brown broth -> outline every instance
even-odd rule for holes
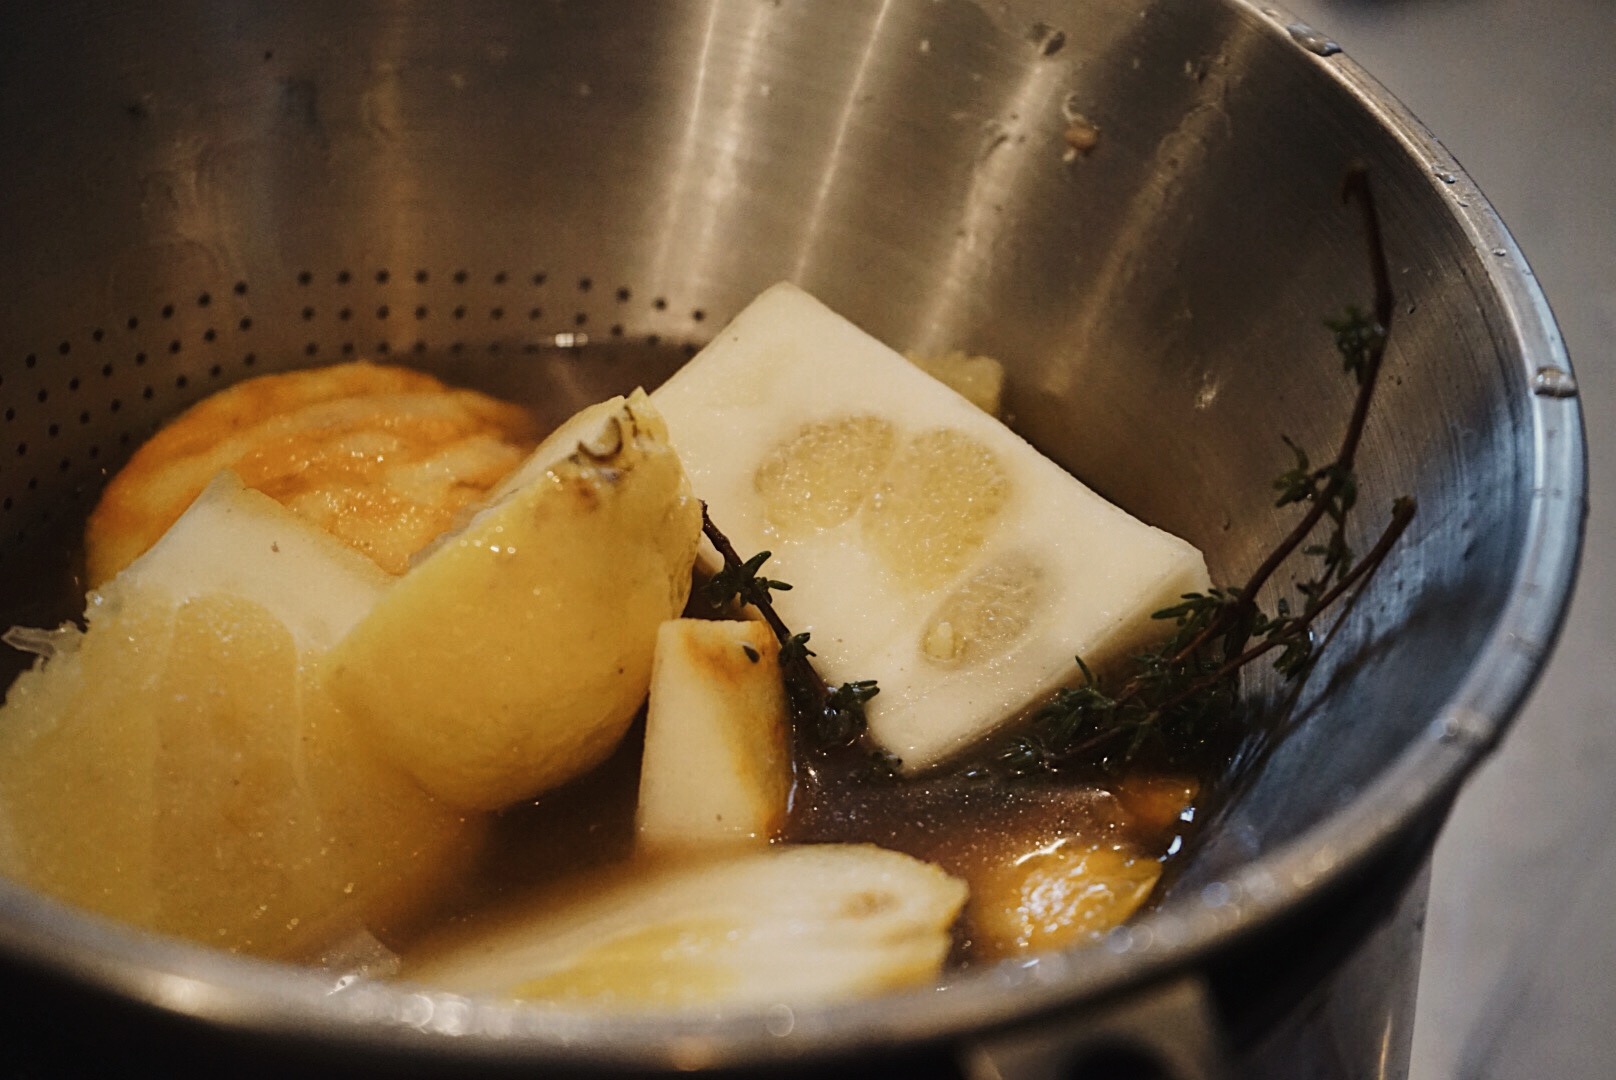
[[[865,739],[851,747],[823,753],[796,746],[796,779],[788,821],[778,843],[871,843],[937,864],[973,884],[1000,863],[1062,838],[1121,849],[1142,858],[1171,863],[1190,845],[1196,821],[1203,821],[1214,776],[1207,769],[1222,757],[1212,747],[1197,770],[1147,760],[1117,775],[1096,772],[987,779],[956,767],[913,778],[895,778],[872,767],[874,746]],[[418,944],[431,951],[515,914],[548,908],[670,858],[635,853],[635,819],[644,710],[617,752],[593,773],[536,800],[501,812],[476,870],[424,925],[428,932],[391,943],[408,962]],[[600,396],[630,389],[643,366],[665,375],[680,366],[693,350],[617,348],[603,354],[611,370]],[[535,383],[487,385],[474,378],[477,388],[534,404],[542,420],[557,422],[566,417]],[[968,910],[957,926],[950,967],[958,969],[973,963],[975,930]],[[686,617],[719,617],[693,591]],[[1177,787],[1192,792],[1186,799],[1163,793]]]
[[[948,770],[916,778],[893,778],[871,768],[871,747],[862,745],[827,754],[798,753],[797,784],[783,842],[866,842],[910,854],[970,880],[996,861],[1063,836],[1119,846],[1147,859],[1176,860],[1191,843],[1195,820],[1204,820],[1211,777],[1144,765],[1135,775],[983,779]],[[635,817],[644,713],[614,755],[588,775],[556,791],[499,813],[473,871],[423,917],[384,935],[384,944],[406,958],[448,933],[472,932],[512,910],[570,894],[634,869],[646,858],[635,854]],[[442,373],[452,381],[528,403],[544,421],[559,421],[577,406],[670,374],[694,350],[670,346],[654,349],[590,349],[590,387],[575,386],[578,353],[558,349],[523,370]],[[38,561],[50,571],[34,579],[38,595],[14,599],[10,622],[50,626],[81,612],[83,584],[77,561],[62,558],[77,545],[54,530],[43,541]],[[972,963],[974,930],[968,916],[958,927],[952,967]],[[0,661],[8,677],[25,667],[29,658],[19,653]],[[1161,791],[1176,784],[1199,792],[1186,803]],[[568,385],[567,394],[550,393],[554,385]]]
[[[827,753],[800,752],[791,812],[779,843],[870,843],[934,863],[973,884],[1009,860],[1062,839],[1123,850],[1143,859],[1173,860],[1189,842],[1204,788],[1201,778],[1150,770],[1104,780],[1041,776],[994,780],[946,770],[914,778],[895,778],[872,771],[868,749],[861,745]],[[474,874],[464,881],[418,935],[387,942],[410,963],[418,946],[430,954],[520,914],[548,909],[644,869],[686,856],[647,856],[635,852],[635,812],[644,716],[612,757],[588,776],[535,800],[501,812]],[[982,957],[974,942],[976,931],[968,911],[957,926],[950,968],[961,969]]]

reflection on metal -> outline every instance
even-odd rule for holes
[[[830,142],[817,168],[818,182],[803,215],[802,235],[790,279],[796,281],[813,280],[818,268],[811,261],[823,255],[822,238],[838,206],[832,195],[841,187],[847,197],[857,198],[857,179],[843,183],[849,133],[854,129],[859,108],[873,108],[867,97],[872,64],[902,53],[890,47],[883,49],[882,30],[892,6],[890,0],[884,0],[875,7],[867,29],[861,28],[857,35],[866,43],[858,51],[858,60],[851,77],[845,80],[845,92],[837,109]],[[923,41],[922,53],[930,53],[929,42]]]
[[[1553,366],[1545,366],[1538,369],[1533,379],[1533,392],[1540,396],[1555,398],[1568,398],[1577,396],[1578,388],[1574,375],[1564,369]]]
[[[745,10],[721,0],[710,0],[702,24],[699,50],[687,74],[689,92],[675,99],[685,101],[683,118],[674,118],[680,134],[671,144],[678,149],[666,173],[662,203],[666,209],[651,265],[653,279],[668,280],[691,274],[703,279],[723,264],[725,229],[734,222],[728,210],[744,192],[749,156],[763,136],[756,114],[766,100],[757,91],[767,52],[767,33],[779,15],[769,4],[748,5]],[[645,177],[654,185],[657,177]]]
[[[1046,131],[1066,100],[1067,73],[1061,65],[1035,64],[1024,68],[1019,79],[991,101],[984,129],[987,138],[953,218],[953,235],[943,260],[931,270],[933,282],[929,303],[919,318],[920,326],[947,326],[954,322],[949,313],[969,309],[974,295],[986,290],[988,281],[1013,270],[1018,253],[1010,238],[1019,233],[1032,208],[1024,201],[1039,190],[1034,177],[1048,174],[1059,161],[1059,146],[1044,137],[1029,144],[1029,132],[1036,134]]]
[[[1322,57],[1329,57],[1342,52],[1339,45],[1307,24],[1298,21],[1287,26],[1287,32],[1293,40],[1310,52]]]

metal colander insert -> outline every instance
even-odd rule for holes
[[[13,463],[0,473],[0,575],[9,587],[11,621],[46,626],[77,616],[82,607],[81,528],[106,479],[166,420],[221,387],[258,374],[361,358],[407,365],[529,405],[547,427],[593,401],[640,386],[654,387],[696,351],[709,322],[706,309],[579,273],[555,274],[547,270],[473,270],[458,268],[297,270],[288,280],[248,281],[177,291],[173,298],[34,343],[0,379],[5,454]],[[0,662],[10,678],[26,665],[27,657],[6,652]]]

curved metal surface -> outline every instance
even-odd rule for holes
[[[1155,912],[1092,948],[964,974],[946,987],[847,1006],[707,1018],[617,1018],[469,1001],[411,988],[360,984],[339,992],[308,971],[224,956],[105,925],[0,882],[0,950],[134,1000],[225,1028],[472,1062],[658,1068],[788,1061],[955,1039],[1103,1000],[1193,966],[1263,930],[1447,807],[1456,787],[1501,735],[1552,646],[1575,574],[1586,488],[1577,398],[1546,392],[1542,371],[1572,372],[1542,294],[1504,227],[1439,144],[1365,73],[1275,9],[1242,3],[687,3],[456,8],[195,4],[154,11],[75,6],[3,15],[0,158],[12,197],[0,215],[0,386],[9,468],[0,474],[0,578],[9,622],[62,618],[75,595],[71,538],[101,479],[154,424],[217,385],[257,372],[363,354],[407,355],[456,379],[527,398],[551,414],[664,373],[765,284],[791,277],[899,348],[965,347],[1006,361],[1017,428],[1122,505],[1201,544],[1220,578],[1236,579],[1284,527],[1261,481],[1284,466],[1281,432],[1320,449],[1334,442],[1347,407],[1321,317],[1368,294],[1355,217],[1337,209],[1334,191],[1349,161],[1367,160],[1378,185],[1400,297],[1387,382],[1363,450],[1362,505],[1412,492],[1422,511],[1394,566],[1355,608],[1271,747]],[[1101,133],[1087,155],[1065,141],[1075,116]]]

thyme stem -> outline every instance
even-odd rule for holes
[[[1147,739],[1155,739],[1170,753],[1189,748],[1227,725],[1239,713],[1236,673],[1255,660],[1278,651],[1273,668],[1288,680],[1304,675],[1317,656],[1312,627],[1344,597],[1357,598],[1368,578],[1379,569],[1416,514],[1413,498],[1394,499],[1390,520],[1364,558],[1355,560],[1346,538],[1349,517],[1357,499],[1355,465],[1384,359],[1395,303],[1379,219],[1366,170],[1354,166],[1345,179],[1342,198],[1360,207],[1374,290],[1371,316],[1349,306],[1344,318],[1328,321],[1346,370],[1355,377],[1358,391],[1334,461],[1313,468],[1302,448],[1286,437],[1297,464],[1277,479],[1277,507],[1305,501],[1306,511],[1239,588],[1217,588],[1187,595],[1154,617],[1176,620],[1178,629],[1167,641],[1138,655],[1119,691],[1112,697],[1078,657],[1084,684],[1060,690],[1032,715],[1029,733],[1012,738],[996,760],[1015,775],[1081,758],[1127,738],[1126,759]],[[1294,611],[1289,597],[1278,598],[1272,615],[1259,606],[1259,595],[1288,561],[1298,553],[1322,560],[1315,575],[1294,585],[1304,602]],[[1331,530],[1323,544],[1309,539],[1326,520]]]
[[[1414,517],[1415,503],[1411,498],[1400,498],[1394,503],[1392,520],[1383,531],[1374,546],[1357,565],[1321,598],[1312,610],[1298,619],[1284,637],[1269,638],[1227,661],[1216,671],[1193,681],[1150,710],[1157,716],[1167,713],[1215,687],[1247,665],[1274,650],[1285,646],[1290,639],[1305,633],[1326,609],[1377,570]],[[1075,758],[1100,749],[1129,731],[1125,727],[1115,724],[1061,750],[1061,758]],[[1134,678],[1112,701],[1112,712],[1132,701],[1142,692],[1143,683]]]
[[[1334,463],[1313,473],[1326,484],[1311,501],[1308,511],[1285,538],[1268,555],[1239,590],[1235,600],[1178,651],[1170,662],[1181,665],[1209,642],[1247,623],[1249,615],[1254,611],[1259,591],[1313,531],[1349,483],[1379,376],[1392,323],[1395,303],[1378,214],[1365,167],[1354,165],[1343,182],[1343,201],[1357,200],[1363,214],[1365,235],[1374,287],[1373,309],[1377,333],[1367,348],[1365,362],[1359,373],[1358,390],[1353,410]],[[1244,644],[1244,637],[1231,643],[1231,651],[1238,651]]]
[[[799,732],[811,732],[821,745],[847,744],[861,734],[865,726],[864,703],[879,691],[873,680],[850,682],[835,688],[829,686],[809,659],[812,654],[806,647],[808,634],[794,635],[775,610],[770,597],[770,588],[790,588],[783,583],[757,579],[755,571],[767,556],[766,552],[743,561],[731,542],[713,522],[704,501],[702,505],[702,530],[724,561],[727,571],[733,575],[738,598],[757,609],[780,643],[780,670]]]
[[[792,636],[791,632],[776,612],[769,598],[767,589],[749,589],[743,599],[757,609],[776,636],[781,645],[785,646]],[[728,567],[740,569],[744,564],[733,545],[711,520],[706,502],[702,500],[702,530]],[[823,680],[819,679],[820,686],[824,687]]]
[[[1305,634],[1330,605],[1376,571],[1414,517],[1415,503],[1411,498],[1400,498],[1394,504],[1392,518],[1371,550],[1357,564],[1320,598],[1313,608],[1295,620],[1283,635],[1269,638],[1225,662],[1217,671],[1189,685],[1159,706],[1159,711],[1166,711],[1232,675],[1247,664]],[[1132,685],[1120,692],[1116,700],[1119,704],[1137,694],[1137,688]]]

